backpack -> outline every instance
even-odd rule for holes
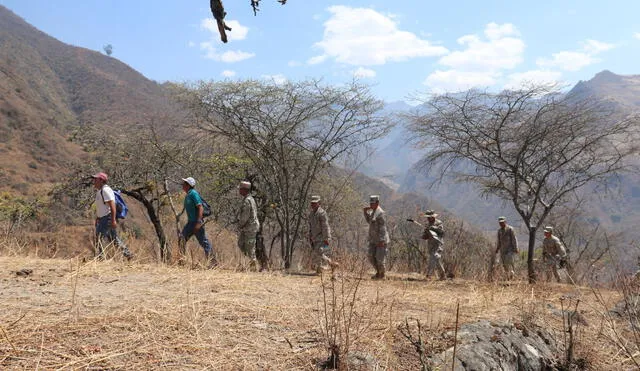
[[[212,215],[212,211],[210,205],[201,197],[202,204],[203,208],[203,217],[207,217]]]
[[[119,190],[113,190],[114,194],[116,210],[116,219],[124,219],[128,213],[128,207],[125,202],[122,196],[121,195],[121,191]],[[101,189],[101,194],[104,204],[104,196]]]

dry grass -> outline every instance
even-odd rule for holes
[[[116,260],[105,262],[4,257],[0,261],[0,368],[85,369],[312,369],[327,357],[326,341],[318,324],[321,315],[322,286],[320,277],[300,274],[234,272],[229,270],[197,270],[136,263],[128,265]],[[444,332],[453,329],[456,302],[460,301],[460,323],[483,319],[519,321],[534,320],[550,327],[561,341],[562,319],[547,307],[547,302],[558,308],[561,295],[581,296],[581,307],[591,326],[580,328],[577,357],[586,350],[596,369],[619,369],[622,360],[613,347],[598,341],[600,304],[593,300],[589,290],[565,285],[529,285],[525,283],[494,285],[469,281],[425,282],[418,276],[392,274],[391,279],[381,282],[365,279],[361,282],[358,299],[362,304],[385,305],[384,315],[367,319],[372,322],[353,349],[373,356],[381,367],[388,369],[418,369],[420,364],[414,349],[396,330],[409,317]],[[33,269],[33,273],[25,278],[14,273],[23,268]],[[357,280],[361,278],[338,272],[338,280]],[[613,305],[617,296],[605,291],[603,297]]]

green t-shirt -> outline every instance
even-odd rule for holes
[[[188,217],[188,221],[198,221],[198,212],[197,205],[202,205],[202,199],[198,192],[194,189],[190,189],[187,194],[184,201],[184,209],[186,210]]]

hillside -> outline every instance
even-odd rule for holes
[[[9,188],[21,194],[34,194],[60,177],[69,163],[84,161],[88,158],[78,146],[68,141],[69,135],[87,125],[101,125],[113,129],[136,125],[144,121],[145,116],[165,109],[167,102],[162,87],[118,60],[87,49],[67,45],[37,30],[6,8],[0,5],[0,170],[0,190]]]

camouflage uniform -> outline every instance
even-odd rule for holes
[[[322,267],[324,262],[330,262],[331,250],[329,246],[324,244],[331,239],[331,230],[328,221],[328,217],[326,212],[320,205],[317,210],[311,210],[308,220],[309,220],[309,237],[313,250],[313,261],[314,267],[318,272]]]
[[[386,215],[383,209],[378,206],[372,213],[370,209],[364,211],[364,217],[369,225],[368,248],[368,257],[370,262],[375,268],[377,273],[375,277],[383,278],[386,270],[386,257],[388,253],[388,246],[390,239],[386,225]]]
[[[515,257],[518,252],[518,243],[513,227],[505,224],[505,228],[499,228],[497,232],[497,241],[496,250],[500,252],[500,257],[504,270],[510,280],[515,275],[514,264]]]
[[[256,252],[255,248],[256,244],[256,234],[260,226],[257,215],[257,207],[254,198],[249,194],[243,198],[240,208],[238,218],[238,246],[245,255],[251,259],[252,266],[255,266],[256,262]]]
[[[428,248],[429,258],[426,275],[428,277],[430,277],[434,269],[436,269],[438,273],[439,278],[443,281],[446,277],[446,273],[442,263],[443,243],[438,237],[436,232],[431,230],[427,228],[424,232],[422,238],[427,240],[427,244]]]
[[[542,247],[543,251],[543,261],[545,269],[547,281],[551,280],[551,274],[556,277],[557,282],[561,282],[557,267],[558,264],[561,260],[566,259],[567,255],[564,245],[561,242],[558,237],[551,235],[548,238],[545,236]]]
[[[442,241],[445,233],[443,223],[440,219],[434,219],[432,223],[429,219],[427,222],[425,226],[425,230],[423,234],[428,230],[430,230],[436,233],[438,238]]]

